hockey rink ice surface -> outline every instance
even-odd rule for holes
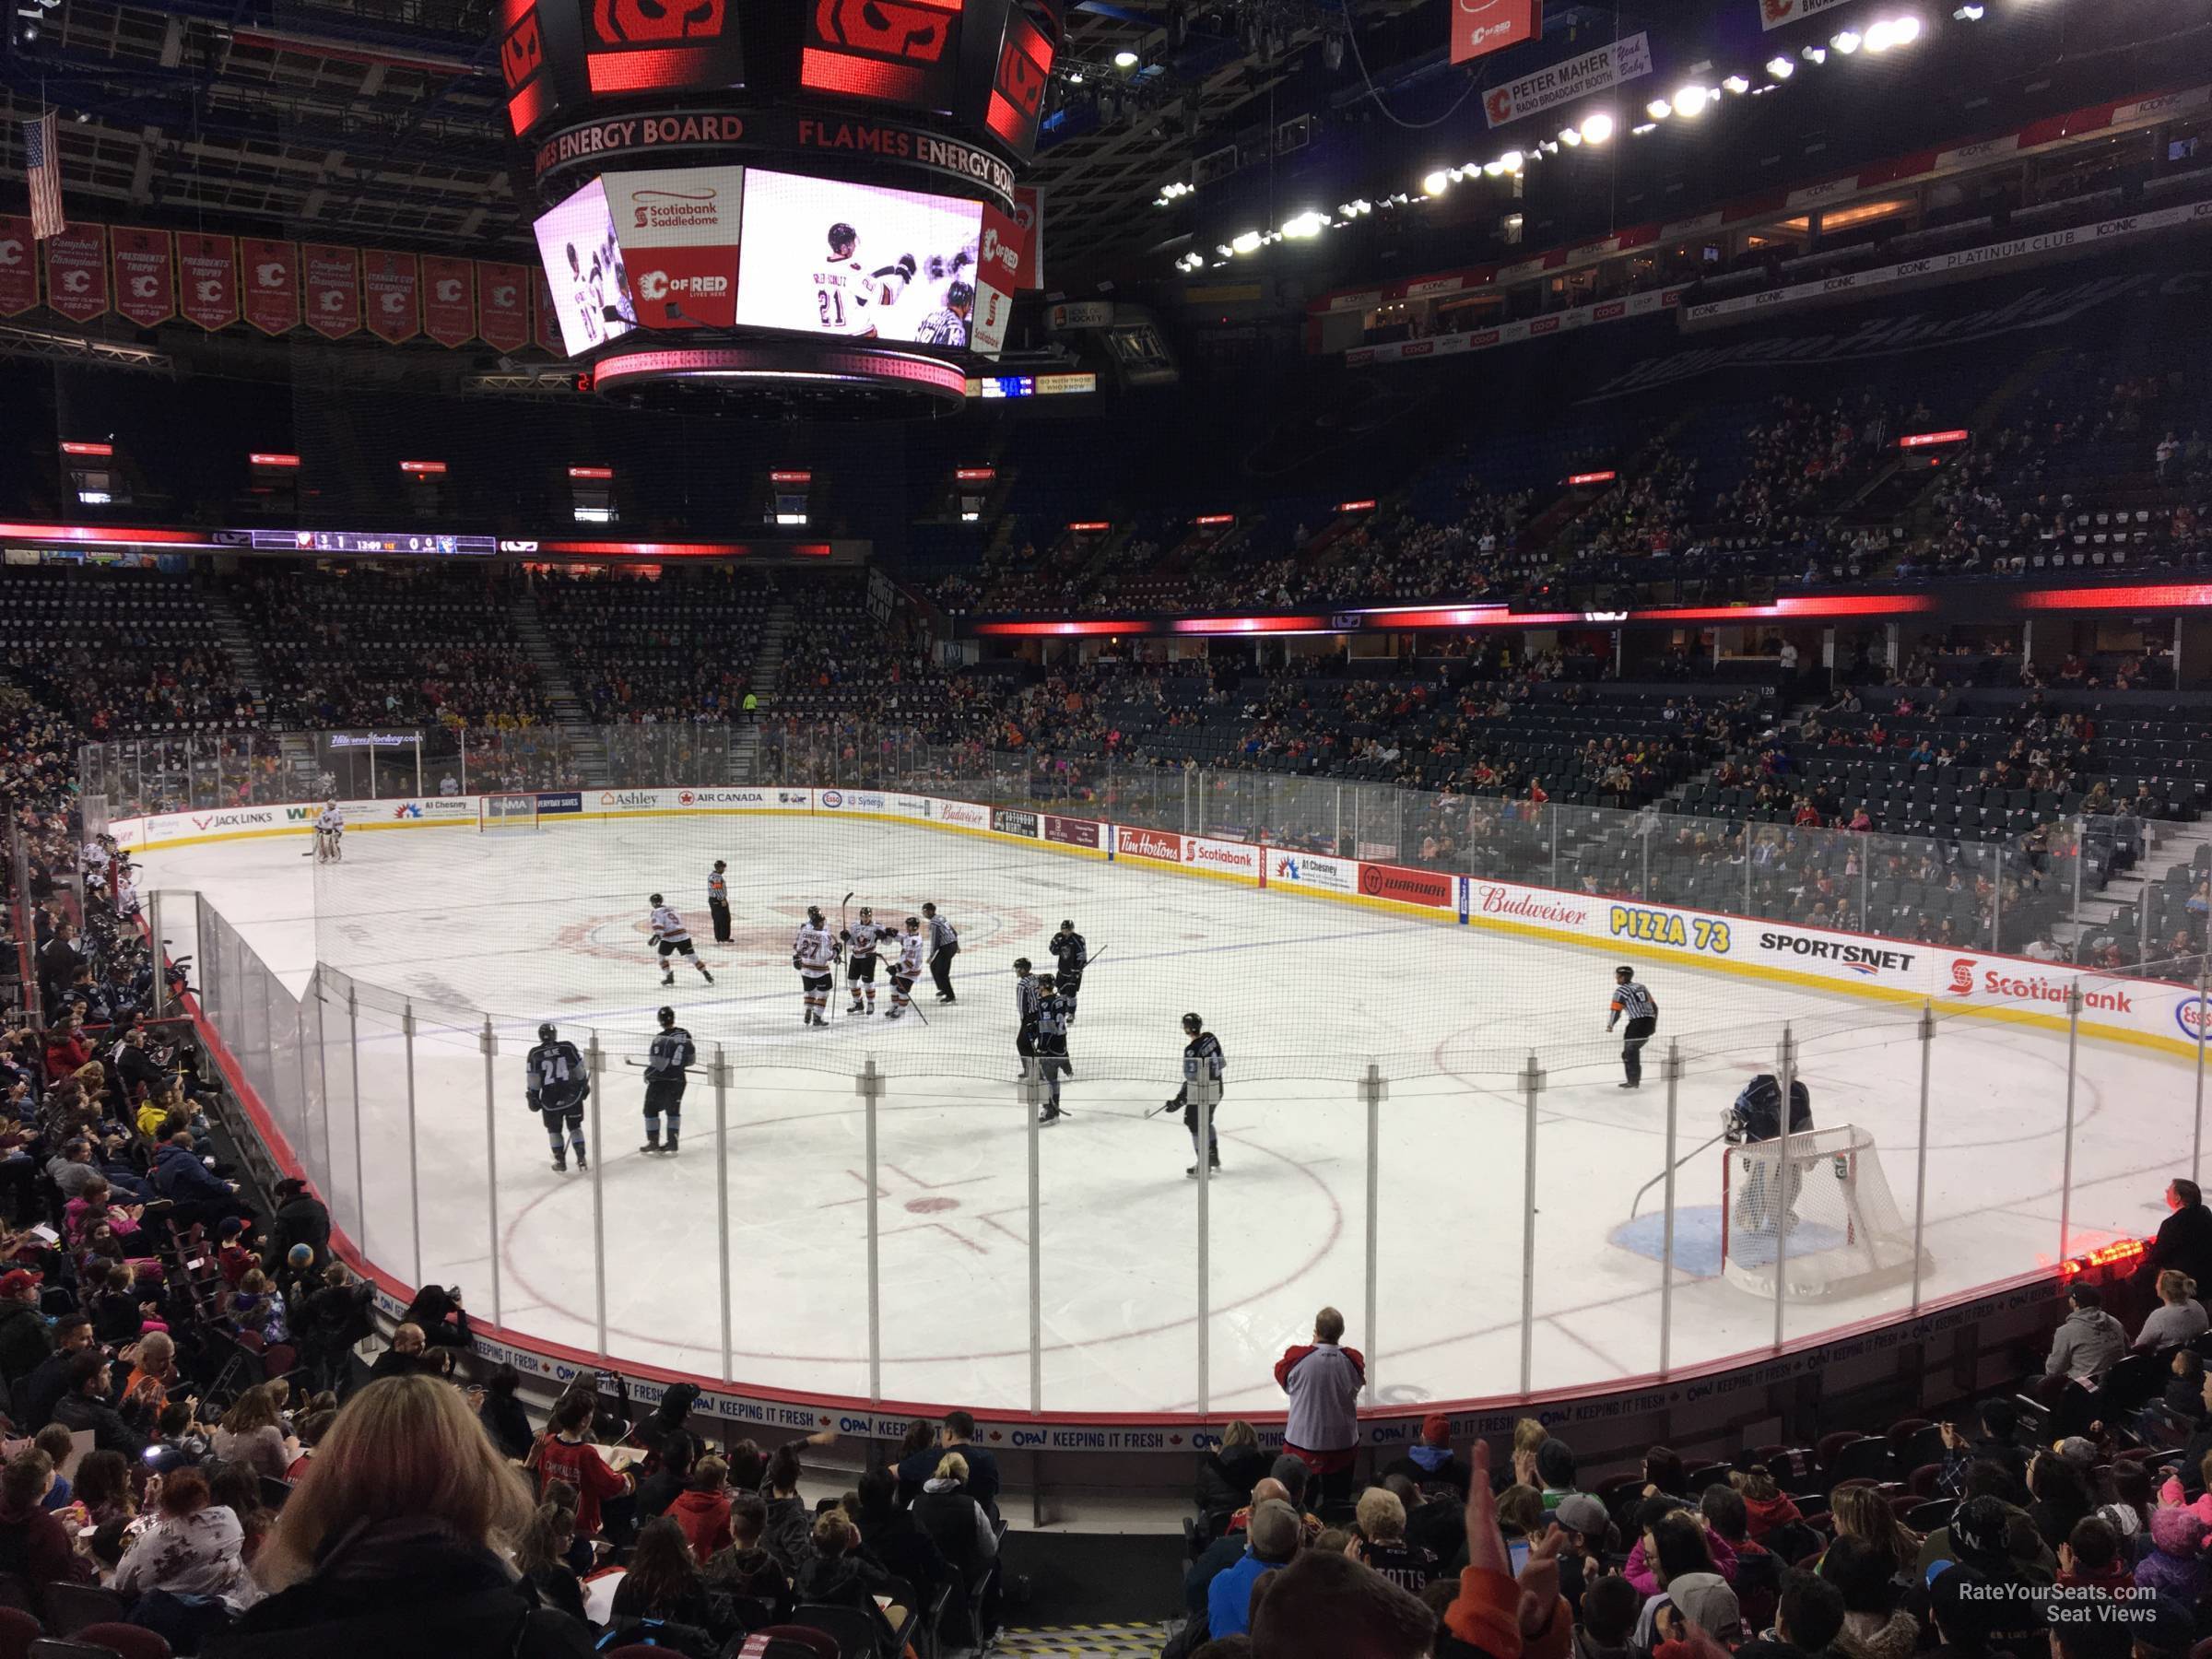
[[[866,1395],[865,1134],[855,1075],[871,1055],[887,1077],[877,1126],[884,1399],[1015,1410],[1030,1406],[1027,1110],[1017,1099],[1010,964],[1074,918],[1098,958],[1080,995],[1065,1122],[1041,1134],[1042,1404],[1050,1411],[1193,1410],[1197,1405],[1197,1187],[1179,1112],[1146,1119],[1178,1085],[1182,1011],[1201,1011],[1229,1054],[1220,1176],[1211,1184],[1210,1406],[1218,1415],[1279,1408],[1271,1366],[1324,1303],[1344,1309],[1385,1403],[1466,1399],[1519,1390],[1527,1112],[1516,1077],[1533,1048],[1547,1074],[1536,1123],[1534,1386],[1578,1386],[1659,1369],[1662,1277],[1653,1223],[1628,1228],[1632,1195],[1665,1163],[1665,1041],[1683,1043],[1677,1146],[1695,1148],[1791,1023],[1818,1124],[1870,1129],[1906,1224],[1913,1215],[1921,1060],[1917,1009],[1631,958],[1663,1010],[1641,1091],[1619,1090],[1618,1042],[1603,1035],[1614,958],[1592,950],[887,822],[794,816],[588,822],[485,836],[463,829],[348,834],[343,865],[318,871],[297,837],[152,851],[142,887],[173,896],[196,888],[296,994],[320,955],[363,984],[357,1168],[343,1005],[325,1009],[331,1203],[342,1224],[393,1275],[461,1285],[472,1313],[489,1318],[496,1227],[502,1323],[519,1332],[595,1348],[594,1187],[600,1195],[609,1356],[722,1377],[716,1161],[728,1186],[734,1381],[764,1387]],[[2066,1037],[2000,1020],[1948,1018],[1932,1043],[1924,1298],[1989,1285],[2061,1255]],[[2155,1228],[2166,1182],[2188,1159],[2194,1068],[2144,1051],[2085,1040],[2077,1070],[2068,1253]],[[931,898],[960,929],[957,1003],[889,1026],[884,972],[874,1018],[839,1017],[829,1031],[804,1031],[790,940],[809,902],[837,919],[845,888],[896,923]],[[1670,1364],[1678,1368],[1767,1347],[1774,1306],[1718,1276],[1719,1148],[1681,1168]],[[524,1095],[524,1056],[542,1018],[606,1054],[590,1174],[558,1174]],[[640,1054],[665,1000],[704,1049],[726,1043],[735,1075],[719,1146],[712,1086],[692,1080],[677,1159],[641,1155]],[[1368,1134],[1356,1080],[1371,1056],[1382,1066],[1376,1328],[1363,1329]],[[685,965],[665,993],[643,932],[647,893],[661,890],[694,929],[712,987]],[[1791,1340],[1909,1306],[1905,1287],[1786,1309]],[[712,943],[703,885],[713,858],[728,860],[736,939]],[[481,1016],[495,1022],[497,1182],[488,1179]],[[414,1202],[401,998],[417,998]],[[176,950],[194,949],[193,905],[168,897],[162,920]]]

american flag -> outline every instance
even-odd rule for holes
[[[25,119],[22,124],[25,169],[29,187],[34,241],[63,234],[67,229],[62,199],[61,165],[55,112],[50,110],[41,117]]]

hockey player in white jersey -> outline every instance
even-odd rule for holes
[[[792,959],[794,969],[801,974],[805,1024],[810,1027],[827,1026],[827,1016],[840,946],[818,906],[808,906],[806,924],[796,933]]]
[[[649,924],[663,971],[662,986],[673,986],[676,982],[673,959],[678,956],[689,960],[707,984],[713,983],[712,975],[697,955],[688,929],[658,892],[649,895],[651,909]]]
[[[912,253],[903,253],[892,262],[871,266],[860,253],[860,234],[851,224],[840,221],[828,228],[828,257],[812,275],[818,324],[824,332],[853,337],[874,337],[881,332],[880,321],[899,301],[918,268]]]
[[[342,861],[342,838],[345,828],[345,818],[335,799],[327,800],[314,825],[317,863],[334,863]]]
[[[924,970],[927,948],[927,938],[922,934],[920,917],[910,916],[905,921],[903,933],[897,936],[897,958],[890,973],[892,989],[891,1006],[886,1018],[893,1020],[902,1018],[911,1009],[912,986]]]
[[[854,927],[841,932],[839,938],[845,948],[847,986],[851,998],[847,1013],[872,1016],[875,1012],[876,977],[880,942],[888,936],[891,931],[874,923],[872,907],[862,906]],[[865,1008],[863,1002],[864,984],[865,999]]]

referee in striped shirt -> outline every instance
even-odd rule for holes
[[[1658,1011],[1655,1000],[1645,987],[1635,981],[1633,968],[1623,964],[1615,970],[1616,983],[1606,1030],[1609,1035],[1625,1015],[1627,1020],[1621,1054],[1626,1078],[1618,1087],[1632,1090],[1640,1087],[1641,1078],[1641,1051],[1655,1030]]]

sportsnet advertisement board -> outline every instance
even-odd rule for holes
[[[1502,929],[1604,952],[1769,979],[1894,1004],[1931,1003],[1940,1011],[2064,1027],[2071,987],[2082,987],[2081,1032],[2193,1058],[2208,1020],[2193,990],[2173,983],[2072,971],[2062,965],[1768,921],[1413,868],[1374,858],[1356,860],[940,797],[865,789],[763,788],[624,789],[539,794],[540,824],[627,818],[636,814],[810,813],[903,821],[1006,837],[1048,851],[1096,855],[1419,915],[1471,927]],[[319,803],[212,809],[113,821],[119,844],[133,852],[309,831]],[[348,829],[371,830],[474,826],[477,796],[342,801]]]

